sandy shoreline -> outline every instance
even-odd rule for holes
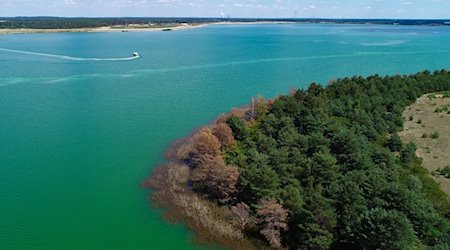
[[[268,24],[293,24],[290,22],[212,22],[214,23],[190,24],[184,24],[176,26],[156,27],[147,26],[143,27],[141,26],[119,27],[114,27],[110,26],[97,28],[86,28],[64,29],[0,29],[0,35],[17,34],[49,33],[67,33],[72,32],[77,33],[86,32],[84,33],[93,32],[150,32],[173,31],[187,30],[199,28],[211,25],[245,25]]]
[[[125,28],[117,27],[111,27],[111,26],[96,28],[87,28],[65,29],[0,29],[0,35],[15,34],[22,34],[45,33],[67,33],[72,32],[77,33],[86,32],[84,33],[93,32],[151,32],[166,31],[171,30],[169,31],[187,30],[201,27],[206,25],[200,24],[202,25],[183,25],[175,26],[159,27],[155,28],[151,27],[123,27]]]

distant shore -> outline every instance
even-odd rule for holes
[[[266,21],[244,22],[235,21],[233,22],[217,22],[203,23],[179,24],[160,26],[155,24],[149,25],[139,25],[117,26],[107,26],[95,28],[79,28],[57,29],[38,29],[30,28],[8,29],[0,29],[0,35],[17,34],[24,34],[47,33],[83,33],[106,32],[153,32],[176,31],[187,30],[199,28],[212,25],[247,25],[270,24],[295,24],[295,22],[281,21]]]
[[[65,32],[137,32],[160,31],[172,31],[192,29],[209,25],[227,25],[240,24],[244,25],[259,24],[347,24],[355,25],[357,24],[366,25],[370,24],[377,25],[409,25],[432,26],[450,26],[450,19],[360,19],[306,18],[213,18],[198,17],[196,18],[178,17],[165,18],[159,17],[114,17],[96,18],[78,17],[74,18],[60,17],[0,17],[0,34],[52,33]]]
[[[70,29],[72,28],[66,29],[29,29],[31,28],[23,29],[0,29],[0,35],[15,34],[22,34],[45,33],[67,33],[74,32],[72,33],[106,32],[151,32],[168,31],[172,31],[187,30],[202,27],[209,24],[188,24],[184,25],[179,25],[162,27],[142,26],[130,26],[122,27],[108,26],[96,28],[76,28]]]
[[[33,29],[29,28],[13,29],[0,29],[0,35],[15,34],[22,34],[45,33],[67,33],[74,32],[72,33],[106,32],[153,32],[174,31],[187,30],[199,28],[211,25],[246,25],[269,24],[293,24],[296,22],[278,21],[264,21],[258,22],[216,22],[193,24],[184,24],[163,26],[149,25],[140,25],[118,26],[108,26],[96,28],[80,28],[58,29]]]
[[[142,20],[139,18],[130,19],[124,18],[114,18],[110,19],[98,18],[89,19],[83,18],[51,18],[27,17],[25,18],[10,18],[6,20],[0,20],[0,35],[13,34],[48,33],[81,32],[145,32],[174,31],[187,30],[212,25],[244,25],[267,24],[356,24],[367,25],[371,24],[380,25],[413,25],[436,26],[450,26],[450,20],[411,20],[377,19],[278,19],[232,19],[226,20],[202,18],[143,18]],[[95,27],[84,27],[84,25],[91,26],[95,26],[96,22],[104,22],[100,25]],[[49,27],[63,27],[70,26],[69,28],[46,28]],[[66,22],[63,24],[59,23],[62,21]],[[17,19],[18,23],[13,22]],[[9,22],[9,25],[4,24]],[[122,24],[117,25],[118,22]]]

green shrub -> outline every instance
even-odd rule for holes
[[[439,132],[436,131],[434,132],[429,136],[434,139],[440,138],[439,137]]]
[[[450,165],[447,165],[447,166],[440,170],[441,175],[443,175],[447,178],[450,178]]]

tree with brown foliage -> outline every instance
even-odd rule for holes
[[[233,199],[235,194],[237,190],[237,183],[239,175],[238,167],[234,166],[229,166],[225,164],[222,158],[218,157],[210,157],[204,157],[197,168],[192,172],[191,179],[194,189],[210,195],[212,198],[216,198],[222,203],[226,203]]]
[[[288,226],[286,223],[288,215],[288,211],[279,204],[274,200],[270,199],[270,200],[263,199],[259,201],[257,210],[258,222],[261,226],[261,233],[269,242],[272,247],[280,248],[282,246],[281,239],[281,230],[286,231],[288,230]]]
[[[213,135],[215,135],[219,140],[221,144],[223,150],[231,147],[235,145],[236,143],[236,141],[234,137],[233,138],[233,133],[231,129],[228,125],[224,123],[220,123],[215,126],[213,130]]]
[[[192,140],[194,147],[195,153],[198,155],[209,155],[214,157],[219,155],[221,153],[220,146],[220,142],[218,138],[212,134],[212,131],[208,128],[203,128],[197,133],[193,136]]]
[[[168,157],[172,157],[192,167],[198,166],[204,157],[215,157],[221,155],[221,144],[218,138],[214,135],[212,133],[211,129],[205,127],[201,129],[190,137],[182,140],[177,141],[173,146],[173,149],[165,155]]]
[[[226,121],[228,117],[227,115],[223,114],[221,115],[216,119],[215,124],[227,123],[226,122]]]
[[[234,223],[238,229],[239,228],[242,231],[244,231],[249,221],[250,217],[250,207],[246,204],[243,202],[239,202],[241,203],[236,204],[236,206],[231,207],[234,217]]]

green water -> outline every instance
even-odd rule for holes
[[[328,25],[246,25],[240,26],[214,26],[181,32],[36,34],[0,36],[0,249],[204,249],[212,246],[197,246],[192,243],[193,235],[185,226],[170,224],[161,219],[161,210],[153,209],[148,198],[149,191],[140,188],[140,184],[162,160],[162,152],[174,139],[188,134],[190,130],[237,106],[247,103],[251,97],[260,94],[269,98],[287,92],[290,87],[305,87],[311,80],[326,84],[329,79],[352,75],[411,73],[424,69],[450,68],[450,27],[424,27]],[[130,55],[137,50],[143,57],[135,60],[118,60]],[[105,61],[91,58],[119,59]]]

